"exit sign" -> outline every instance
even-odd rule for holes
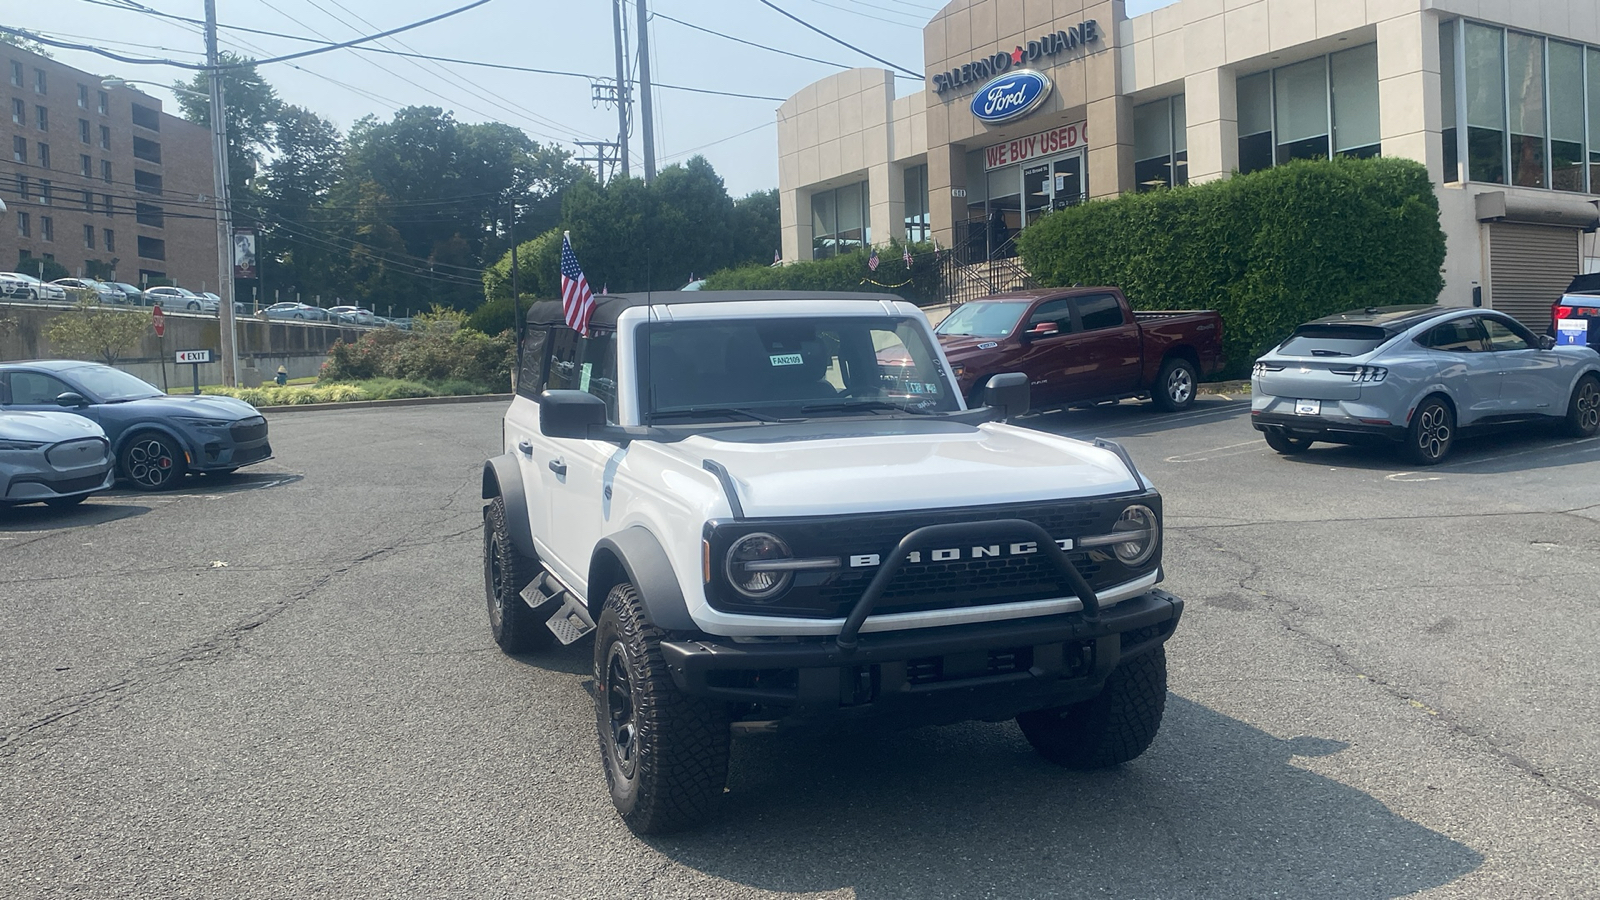
[[[182,350],[176,351],[176,362],[180,364],[200,364],[212,362],[212,351],[208,349],[200,349],[198,350]]]

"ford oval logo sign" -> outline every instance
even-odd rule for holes
[[[984,122],[992,124],[1010,121],[1027,115],[1037,109],[1049,95],[1052,89],[1052,81],[1042,73],[1031,70],[1017,70],[995,78],[983,85],[972,99],[970,107],[975,117]]]

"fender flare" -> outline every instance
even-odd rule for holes
[[[678,580],[666,553],[655,536],[642,526],[634,525],[603,539],[596,546],[590,565],[590,603],[592,612],[598,616],[598,608],[614,585],[625,579],[635,587],[651,623],[664,630],[696,632],[701,631],[690,615]]]
[[[539,558],[534,548],[527,502],[518,464],[512,454],[503,454],[485,461],[482,473],[482,499],[488,501],[500,496],[505,504],[507,525],[515,549],[530,560]]]

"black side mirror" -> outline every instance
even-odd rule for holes
[[[1556,339],[1549,335],[1541,335],[1539,338],[1539,346],[1541,350],[1548,350],[1553,349],[1556,345]]]
[[[55,402],[61,407],[78,408],[86,408],[89,404],[88,399],[80,393],[68,391],[60,394],[55,398]]]
[[[1031,387],[1028,376],[1023,373],[1006,373],[992,376],[985,385],[985,398],[987,406],[1000,410],[1003,419],[1010,419],[1026,413],[1031,408]]]
[[[540,430],[543,435],[556,438],[589,439],[591,426],[603,426],[607,424],[607,411],[603,400],[585,391],[569,390],[546,390],[539,396],[540,414]]]

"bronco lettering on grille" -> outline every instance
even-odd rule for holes
[[[1030,541],[1007,544],[978,545],[967,548],[945,548],[928,551],[926,561],[938,562],[957,561],[964,559],[980,559],[993,557],[1030,555],[1038,552],[1037,542]],[[881,564],[881,554],[863,554],[849,556],[850,568],[873,567]],[[923,550],[909,552],[906,562],[914,564],[925,562]],[[1060,539],[1055,542],[1064,551],[1073,550],[1073,541],[1069,539]]]

